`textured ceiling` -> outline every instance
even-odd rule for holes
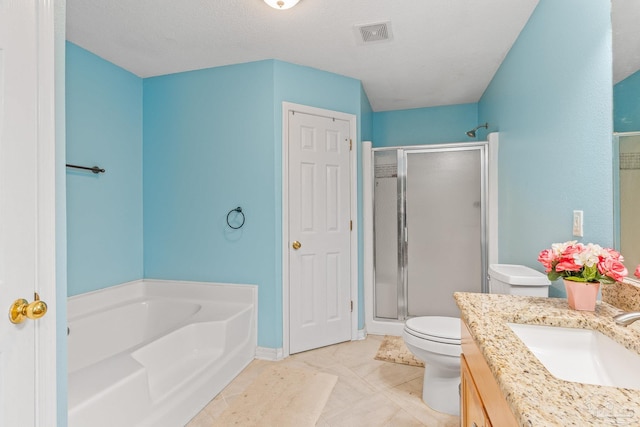
[[[617,83],[640,69],[640,0],[612,0],[613,66],[613,82]]]
[[[538,0],[405,0],[399,2],[378,0],[302,0],[294,8],[284,11],[273,10],[261,0],[67,0],[67,39],[72,42],[142,77],[146,77],[266,59],[276,59],[352,77],[362,81],[374,111],[381,111],[477,102],[537,4]],[[391,41],[368,44],[359,43],[354,26],[389,21],[392,37]],[[636,0],[613,0],[630,3],[640,3]]]

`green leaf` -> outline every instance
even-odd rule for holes
[[[550,281],[554,281],[560,278],[561,276],[561,274],[560,274],[554,270],[552,270],[547,274],[548,278]]]
[[[576,282],[586,282],[589,281],[584,278],[579,276],[566,276],[568,277],[564,277],[563,279]]]
[[[599,278],[600,283],[605,284],[612,284],[616,282],[615,280],[607,276],[601,276],[600,280]]]

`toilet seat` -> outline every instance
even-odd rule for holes
[[[461,334],[460,319],[456,318],[440,316],[421,316],[408,319],[405,324],[405,332],[416,337],[430,341],[446,344],[460,345],[461,341]]]

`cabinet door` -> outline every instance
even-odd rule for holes
[[[470,372],[464,355],[461,355],[461,413],[462,419],[461,425],[464,427],[490,427],[491,425],[484,411],[483,405]]]

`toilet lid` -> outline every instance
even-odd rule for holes
[[[456,318],[439,316],[424,316],[420,317],[415,317],[407,320],[405,324],[405,328],[410,334],[426,339],[446,343],[459,344],[461,339],[461,332],[460,319]]]

